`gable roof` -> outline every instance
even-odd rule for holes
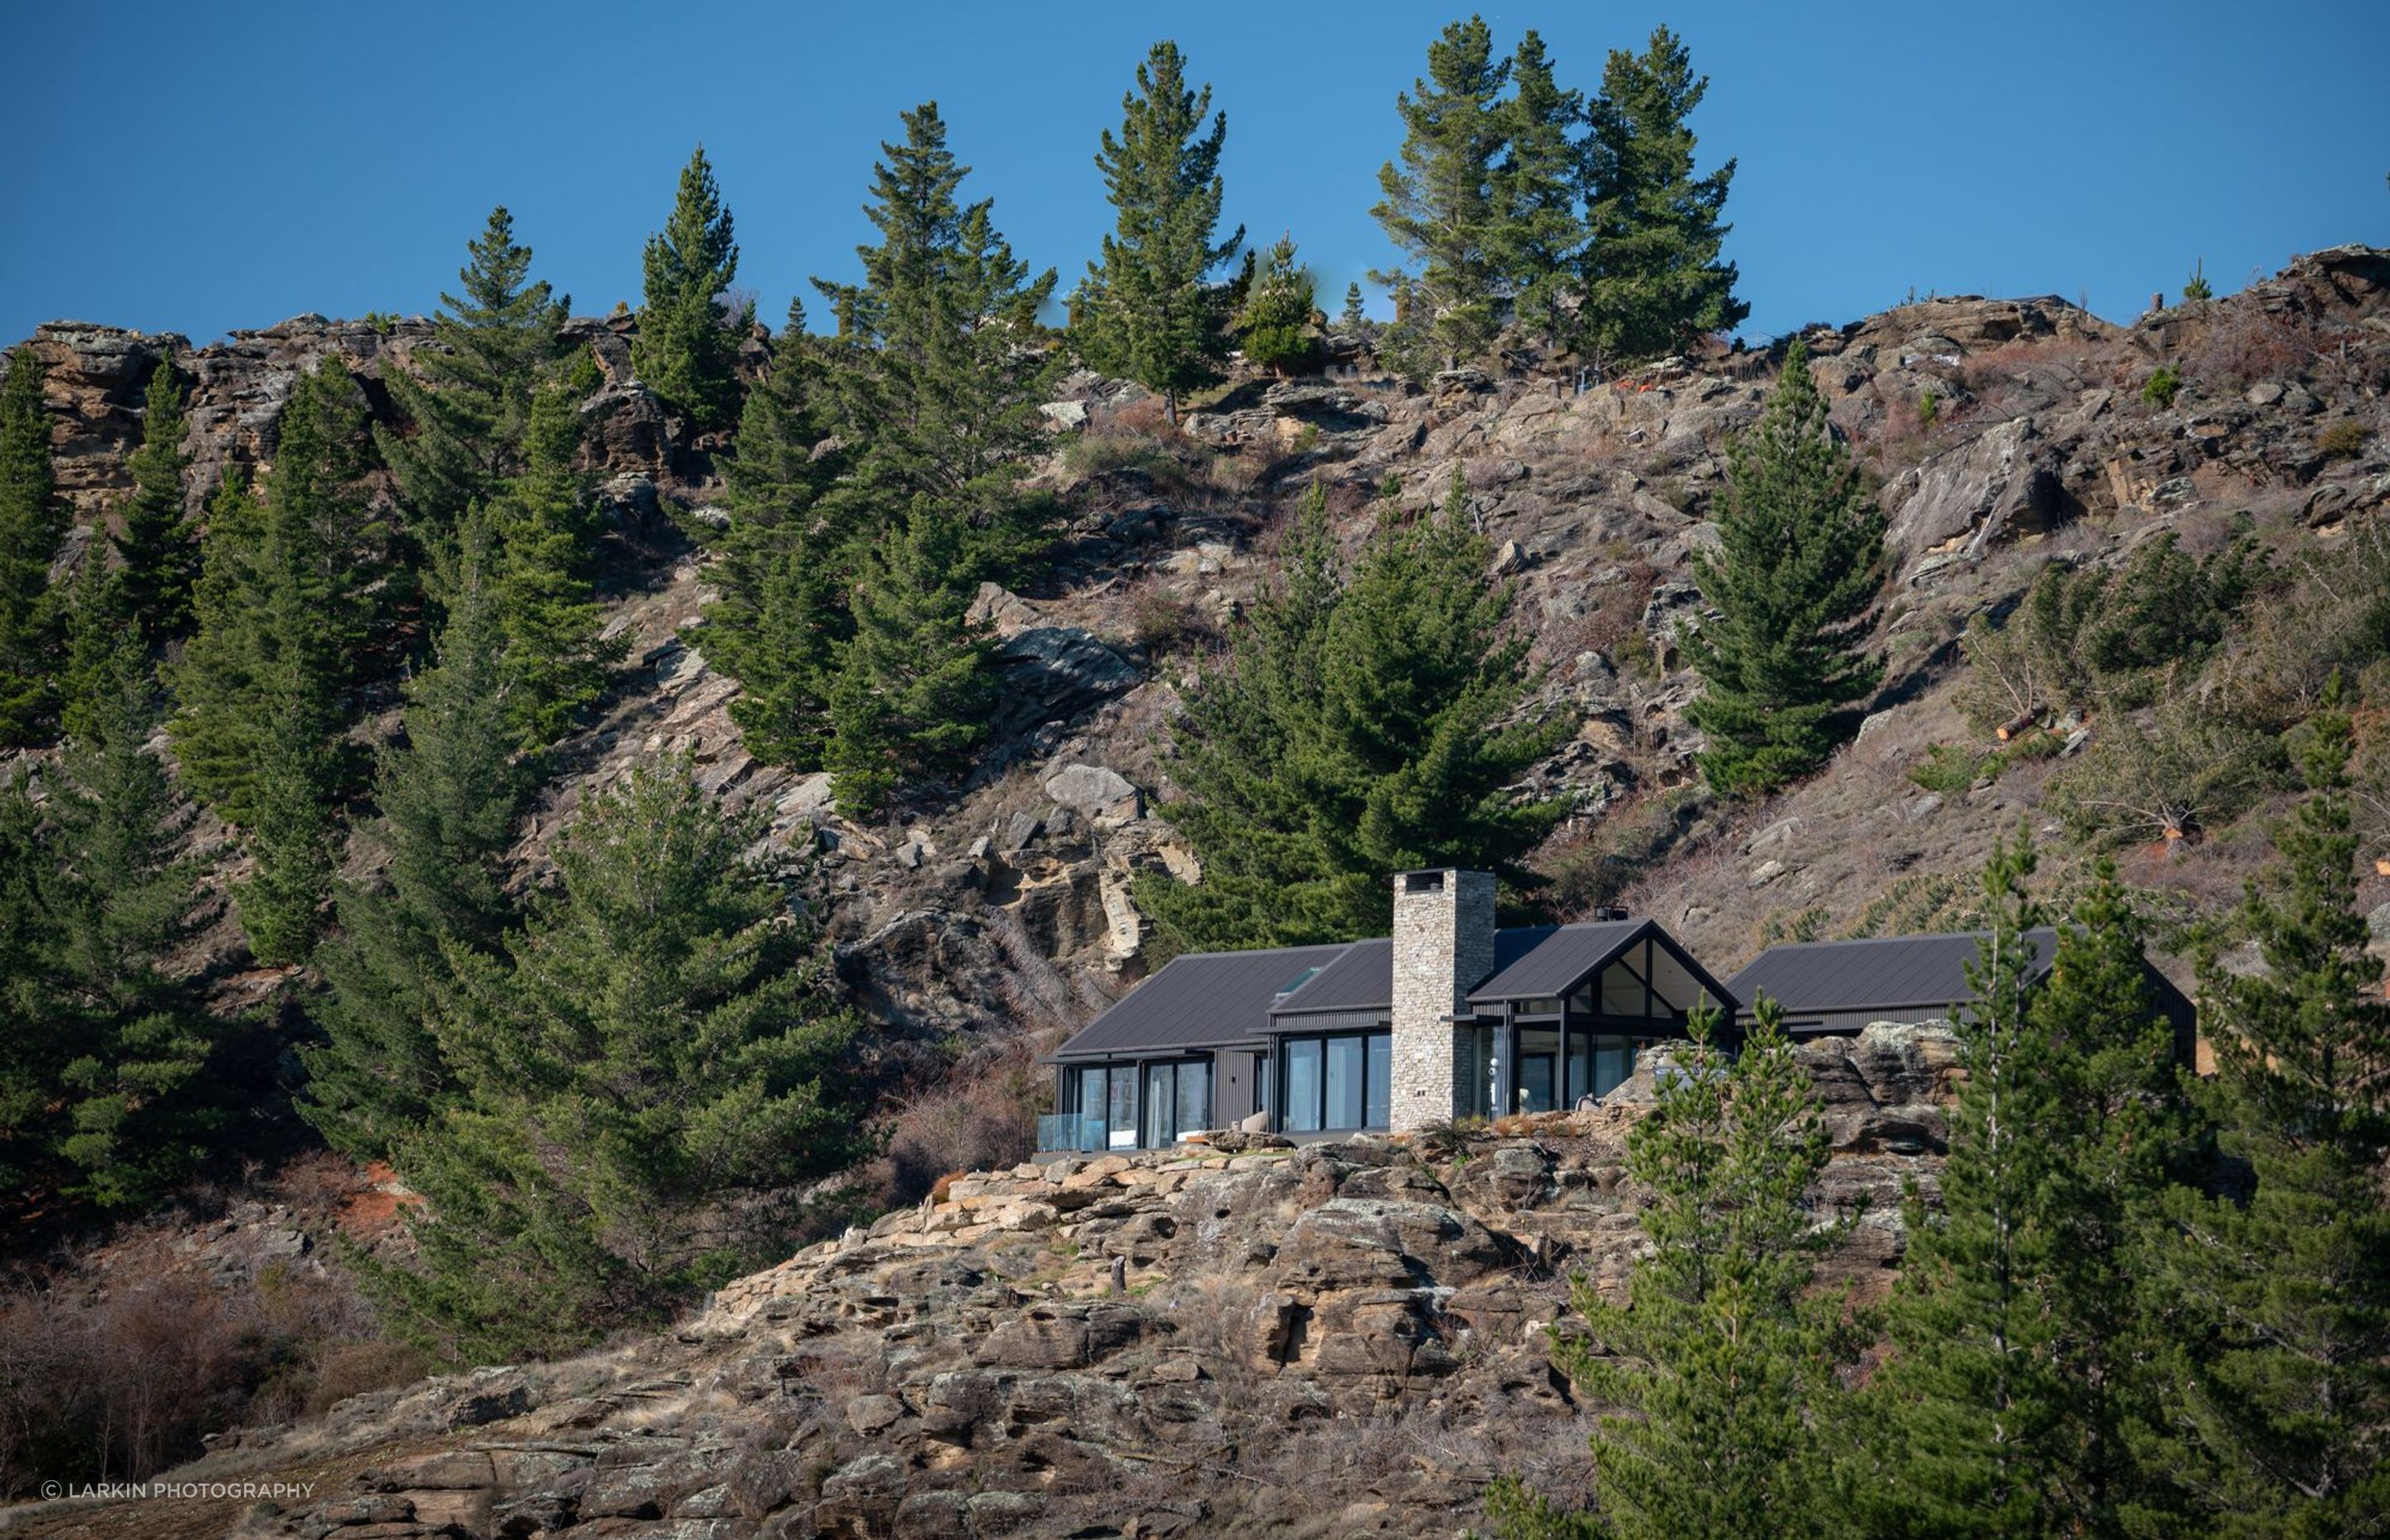
[[[1471,1003],[1490,1003],[1561,995],[1654,928],[1649,918],[1582,923],[1545,930],[1537,944],[1503,967],[1497,957],[1497,972],[1470,991]]]
[[[1260,1039],[1268,1030],[1270,1008],[1281,993],[1301,981],[1307,969],[1327,967],[1348,949],[1341,943],[1260,951],[1181,955],[1131,991],[1065,1044],[1055,1057],[1068,1059],[1218,1047]]]
[[[1728,983],[1746,1018],[1761,995],[1781,1004],[1795,1028],[1861,1025],[1896,1011],[1924,1013],[1894,1019],[1922,1020],[1972,1001],[1976,996],[1965,975],[1987,932],[1972,931],[1828,943],[1786,943],[1770,948],[1734,975]],[[2037,981],[2048,972],[2054,958],[2056,932],[2040,927],[2024,934],[2033,955],[2028,976]]]

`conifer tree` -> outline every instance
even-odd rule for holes
[[[521,684],[509,678],[495,540],[485,518],[469,509],[447,589],[447,616],[430,668],[410,685],[401,737],[382,749],[373,789],[381,816],[372,834],[385,855],[382,883],[342,888],[336,903],[341,933],[317,950],[315,960],[327,986],[309,1007],[326,1040],[302,1053],[309,1077],[301,1110],[335,1148],[363,1159],[384,1158],[428,1121],[450,1086],[432,1020],[437,991],[451,979],[444,948],[495,952],[513,912],[502,888],[505,852],[528,788],[523,764],[515,752],[522,730],[509,697]]]
[[[1509,126],[1502,100],[1511,62],[1495,58],[1490,29],[1481,17],[1449,24],[1428,50],[1428,74],[1396,100],[1407,133],[1396,161],[1388,161],[1378,173],[1382,196],[1371,215],[1418,268],[1372,273],[1372,280],[1402,289],[1408,297],[1393,340],[1412,373],[1453,366],[1481,353],[1497,334],[1500,271],[1494,250],[1502,209],[1495,182]]]
[[[188,619],[191,587],[197,573],[199,554],[193,528],[185,512],[184,395],[171,359],[161,359],[152,373],[146,395],[141,444],[127,457],[135,490],[122,509],[121,530],[113,541],[122,566],[118,584],[122,620],[137,626],[153,644],[178,633]]]
[[[615,1327],[656,1324],[706,1289],[786,1252],[808,1209],[799,1184],[847,1166],[865,1148],[843,1060],[854,1029],[822,959],[779,891],[743,854],[761,833],[754,818],[726,818],[678,762],[641,769],[582,813],[557,854],[559,886],[535,902],[525,930],[508,938],[504,959],[456,950],[457,981],[441,1014],[441,1048],[458,1079],[457,1094],[423,1135],[401,1142],[393,1163],[427,1201],[413,1223],[419,1258],[415,1270],[378,1269],[378,1280],[418,1328],[469,1361],[488,1362],[580,1344]]]
[[[1284,236],[1269,249],[1237,322],[1239,341],[1248,362],[1281,375],[1309,360],[1316,349],[1312,330],[1315,309],[1315,289],[1311,275],[1297,264],[1291,236]]]
[[[595,507],[572,464],[580,439],[576,404],[597,388],[597,366],[585,354],[534,389],[523,433],[520,471],[506,482],[491,507],[495,545],[493,577],[506,634],[507,699],[522,751],[539,753],[557,744],[605,690],[610,669],[622,655],[622,643],[599,638],[602,623],[591,573],[598,531]]]
[[[65,505],[56,494],[48,417],[44,405],[45,366],[30,343],[11,351],[0,386],[0,749],[35,745],[49,737],[57,709],[55,676],[59,664],[60,612],[49,587],[49,571],[67,526]]]
[[[47,963],[57,1009],[69,1027],[74,1052],[59,1071],[67,1121],[58,1152],[71,1170],[68,1189],[108,1207],[149,1203],[205,1157],[210,1136],[225,1122],[225,1105],[208,1084],[219,1027],[199,1003],[161,970],[171,952],[196,933],[208,902],[198,882],[204,862],[182,851],[189,811],[175,798],[164,767],[147,748],[160,708],[140,631],[105,623],[118,610],[117,596],[102,590],[92,597],[94,626],[110,637],[104,657],[87,675],[47,811],[54,827],[44,896],[57,943]]]
[[[985,627],[968,616],[976,591],[967,584],[957,526],[919,503],[906,530],[880,545],[854,594],[854,635],[846,647],[829,704],[833,737],[826,759],[841,810],[855,818],[876,813],[906,782],[952,775],[984,735],[994,699],[993,642]]]
[[[181,707],[171,725],[185,776],[196,793],[241,830],[256,869],[236,891],[243,925],[261,961],[300,962],[314,943],[331,866],[335,797],[347,779],[338,740],[345,723],[344,693],[371,620],[372,518],[359,481],[362,421],[354,383],[333,361],[296,385],[283,415],[263,500],[249,498],[230,478],[212,504],[206,561],[195,603],[199,626],[174,678]]]
[[[1585,254],[1585,346],[1604,362],[1633,361],[1681,349],[1703,334],[1731,329],[1748,316],[1749,306],[1734,297],[1737,266],[1719,258],[1728,225],[1720,218],[1736,164],[1732,159],[1706,176],[1694,175],[1695,136],[1686,123],[1706,92],[1707,76],[1694,77],[1683,42],[1664,26],[1655,29],[1642,55],[1611,51],[1601,90],[1591,108],[1585,218],[1590,239]]]
[[[2242,918],[2267,966],[2261,974],[2205,973],[2204,1016],[2219,1068],[2204,1098],[2219,1123],[2224,1153],[2247,1167],[2246,1198],[2178,1199],[2172,1273],[2204,1335],[2187,1356],[2183,1412],[2195,1435],[2181,1464],[2210,1534],[2249,1537],[2380,1534],[2390,1508],[2390,1201],[2381,1176],[2390,1147],[2390,1015],[2358,905],[2347,775],[2351,724],[2334,700],[2310,723],[2303,759],[2309,789],[2295,816],[2275,832],[2281,867],[2251,892]]]
[[[0,1192],[19,1192],[42,1178],[56,1149],[61,1067],[69,1054],[70,1026],[50,999],[43,960],[53,941],[53,927],[44,901],[43,851],[37,839],[41,815],[27,789],[30,764],[0,769]]]
[[[962,205],[956,197],[967,172],[947,147],[945,127],[933,101],[904,114],[905,142],[884,143],[867,214],[882,239],[857,249],[866,275],[860,286],[816,281],[839,321],[824,399],[835,433],[851,446],[849,468],[835,490],[837,524],[872,533],[890,523],[889,509],[915,510],[925,498],[936,516],[962,525],[964,555],[983,577],[1005,577],[1042,548],[1053,513],[1051,499],[1020,492],[1023,458],[1046,443],[1041,406],[1063,364],[1059,353],[1041,347],[1037,315],[1057,281],[1052,269],[1034,276],[995,229],[990,201]]]
[[[735,456],[726,467],[727,521],[713,576],[719,598],[707,609],[702,645],[709,661],[742,684],[729,709],[750,752],[765,762],[817,769],[829,733],[826,711],[841,648],[853,631],[846,597],[863,546],[853,525],[859,507],[853,500],[824,499],[843,458],[824,426],[822,366],[801,304],[792,300],[784,329],[776,340],[770,372],[746,396]]]
[[[1519,801],[1506,789],[1566,738],[1574,723],[1523,714],[1535,682],[1524,643],[1507,624],[1515,590],[1490,574],[1491,550],[1472,527],[1458,476],[1440,513],[1381,529],[1343,584],[1320,502],[1302,512],[1287,589],[1263,601],[1228,669],[1201,683],[1176,729],[1173,776],[1186,792],[1169,815],[1201,859],[1205,878],[1192,890],[1155,879],[1139,887],[1141,900],[1178,944],[1207,949],[1321,942],[1383,932],[1391,916],[1385,872],[1457,864],[1488,866],[1516,887],[1535,880],[1519,864],[1559,817],[1556,804]]]
[[[403,433],[377,424],[375,439],[395,479],[418,539],[444,541],[469,505],[493,496],[500,482],[520,471],[534,389],[560,354],[559,329],[570,314],[570,298],[554,296],[548,282],[530,280],[533,249],[516,242],[510,212],[495,207],[457,276],[462,294],[444,294],[431,322],[435,346],[418,348],[411,356],[413,370],[385,370],[384,386],[413,430]]]
[[[1578,270],[1587,238],[1587,225],[1577,208],[1585,152],[1575,135],[1587,113],[1582,92],[1560,88],[1540,33],[1527,30],[1512,59],[1510,76],[1514,93],[1501,107],[1507,148],[1492,178],[1497,215],[1489,233],[1490,262],[1500,276],[1519,320],[1554,348],[1572,342],[1577,327]]]
[[[675,204],[664,229],[649,238],[644,252],[645,290],[631,359],[636,375],[668,403],[683,411],[700,432],[730,426],[738,412],[738,384],[735,374],[738,341],[723,296],[735,281],[739,256],[731,212],[723,203],[712,167],[700,145],[681,173]]]
[[[1214,242],[1225,190],[1218,168],[1225,137],[1225,111],[1210,115],[1211,87],[1192,89],[1186,84],[1183,59],[1175,42],[1156,43],[1137,71],[1137,89],[1123,97],[1124,119],[1118,136],[1106,130],[1096,160],[1117,214],[1115,232],[1104,237],[1101,262],[1091,264],[1074,306],[1073,339],[1092,366],[1134,379],[1161,394],[1174,423],[1182,393],[1216,380],[1227,346],[1220,296],[1207,279],[1235,254],[1245,236],[1241,225],[1224,241]]]
[[[1349,283],[1339,319],[1341,331],[1349,336],[1359,337],[1366,335],[1368,326],[1360,285],[1356,281]]]
[[[1814,1086],[1783,1032],[1781,1007],[1763,998],[1741,1051],[1730,1059],[1715,1042],[1715,1010],[1703,1009],[1691,1022],[1692,1048],[1662,1080],[1657,1109],[1628,1136],[1627,1172],[1652,1194],[1637,1215],[1652,1248],[1629,1278],[1630,1304],[1612,1304],[1582,1276],[1572,1291],[1587,1337],[1555,1335],[1556,1358],[1593,1405],[1611,1407],[1594,1438],[1596,1508],[1573,1513],[1511,1478],[1497,1483],[1488,1505],[1507,1540],[1555,1540],[1612,1535],[1643,1540],[1716,1540],[1829,1535],[1843,1533],[1828,1465],[1819,1453],[1841,1395],[1836,1369],[1854,1361],[1865,1340],[1842,1294],[1812,1290],[1818,1258],[1843,1238],[1847,1223],[1818,1227],[1811,1208],[1831,1145]]]
[[[1762,795],[1817,768],[1855,725],[1852,708],[1881,678],[1881,664],[1859,650],[1882,577],[1882,520],[1867,498],[1810,375],[1805,349],[1796,341],[1758,422],[1730,449],[1715,550],[1697,553],[1693,571],[1712,613],[1681,640],[1705,687],[1687,715],[1710,739],[1699,761],[1710,785],[1731,795]]]
[[[2179,1532],[2168,1477],[2151,1463],[2165,1429],[2155,1366],[2164,1350],[2163,1302],[2153,1290],[2155,1226],[2188,1139],[2174,1078],[2173,1040],[2150,997],[2139,929],[2112,868],[2103,865],[2058,938],[2047,982],[2035,988],[2032,928],[2041,917],[2023,887],[2035,857],[2023,846],[1997,853],[1984,890],[1994,922],[1972,982],[1984,1004],[1958,1024],[1966,1075],[1954,1115],[1939,1215],[1911,1204],[1911,1244],[1891,1309],[1892,1356],[1869,1391],[1870,1466],[1855,1489],[1872,1495],[1871,1528],[1892,1534],[2112,1535]]]

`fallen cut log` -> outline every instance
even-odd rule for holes
[[[1996,736],[1999,741],[2005,742],[2037,725],[2041,716],[2041,710],[2037,705],[2028,709],[1996,728]]]

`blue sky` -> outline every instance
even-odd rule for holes
[[[1228,115],[1228,214],[1263,240],[1291,231],[1332,306],[1345,281],[1392,255],[1366,212],[1400,133],[1392,100],[1423,68],[1426,43],[1458,13],[1451,3],[939,4],[695,6],[451,3],[0,3],[0,340],[63,317],[212,337],[302,313],[429,312],[492,203],[508,203],[545,275],[591,314],[638,297],[640,243],[667,212],[677,168],[702,139],[737,219],[744,281],[774,321],[810,275],[851,277],[870,162],[903,106],[939,99],[971,180],[1022,254],[1073,281],[1109,223],[1091,154],[1149,43],[1175,36]],[[1684,34],[1712,89],[1695,122],[1705,160],[1740,159],[1728,209],[1754,335],[1854,317],[1917,292],[2056,293],[2127,319],[2201,258],[2220,291],[2306,249],[2353,239],[2390,246],[2390,2],[2268,0],[2262,4],[1585,3],[1488,7],[1500,44],[1540,28],[1566,83],[1594,87],[1608,47],[1635,47],[1663,19]]]

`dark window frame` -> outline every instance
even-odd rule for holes
[[[1387,1070],[1389,1123],[1391,1120],[1393,1047],[1391,1027],[1345,1031],[1280,1034],[1274,1036],[1269,1072],[1272,1118],[1280,1133],[1326,1134],[1380,1131],[1386,1125],[1366,1122],[1370,1112],[1368,1091],[1378,1057],[1382,1054]],[[1330,1105],[1328,1043],[1343,1040],[1361,1042],[1360,1098],[1364,1122],[1356,1125],[1331,1124],[1328,1121]],[[1317,1083],[1313,1127],[1295,1128],[1289,1118],[1287,1076],[1296,1043],[1314,1043],[1319,1046]]]

